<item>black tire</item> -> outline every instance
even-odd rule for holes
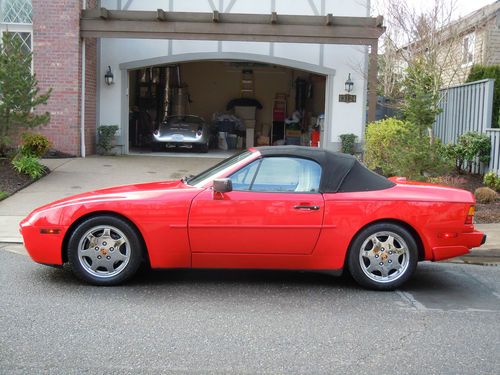
[[[207,140],[207,143],[201,145],[200,148],[200,152],[203,153],[208,153],[209,149],[209,144]]]
[[[135,275],[142,262],[143,256],[143,246],[135,228],[126,221],[117,217],[108,215],[103,215],[90,218],[79,224],[72,233],[68,242],[68,262],[74,274],[83,281],[94,285],[109,286],[121,284]]]
[[[402,226],[392,223],[385,223],[381,222],[370,226],[358,233],[350,245],[347,257],[347,264],[349,272],[357,283],[366,288],[374,290],[388,291],[396,289],[408,280],[416,270],[418,259],[418,249],[416,241],[410,232]]]
[[[151,144],[151,148],[152,152],[159,152],[165,149],[165,147],[163,143],[154,142]]]

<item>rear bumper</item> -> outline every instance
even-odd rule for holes
[[[458,238],[453,241],[454,243],[447,246],[438,246],[432,248],[433,254],[433,261],[438,261],[464,255],[470,252],[470,249],[483,245],[486,241],[486,235],[479,231],[472,231],[474,232],[461,233]]]
[[[482,245],[486,242],[487,238],[487,235],[485,234],[483,234],[483,238],[480,245]]]

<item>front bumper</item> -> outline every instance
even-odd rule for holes
[[[20,223],[20,232],[23,238],[24,245],[32,260],[38,263],[49,265],[63,265],[62,252],[62,244],[67,228],[53,227],[61,231],[57,234],[42,234],[40,231],[41,228],[30,224],[25,220]]]
[[[153,142],[158,143],[166,143],[174,145],[191,144],[206,144],[208,141],[208,137],[203,135],[199,136],[185,135],[181,134],[163,135],[159,135],[153,134]]]

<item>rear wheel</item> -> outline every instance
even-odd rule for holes
[[[404,227],[391,223],[379,223],[368,227],[361,231],[355,238],[350,247],[348,255],[348,267],[351,274],[358,283],[366,288],[378,290],[394,290],[408,280],[414,272],[416,268],[418,260],[418,251],[416,242],[412,235]]]
[[[104,215],[84,220],[73,232],[68,243],[68,260],[74,274],[82,280],[95,285],[117,285],[131,278],[136,272],[141,264],[142,256],[142,244],[135,229],[127,222],[114,216]]]

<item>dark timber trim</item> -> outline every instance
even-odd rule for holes
[[[278,15],[274,12],[270,14],[242,14],[211,12],[213,13],[167,12],[161,9],[149,11],[109,10],[103,8],[95,8],[82,10],[80,22],[80,35],[84,38],[134,38],[188,40],[245,41],[324,44],[365,45],[370,46],[368,82],[369,86],[368,100],[369,104],[368,122],[375,120],[378,40],[385,30],[382,17],[340,17],[329,14],[325,16]]]

